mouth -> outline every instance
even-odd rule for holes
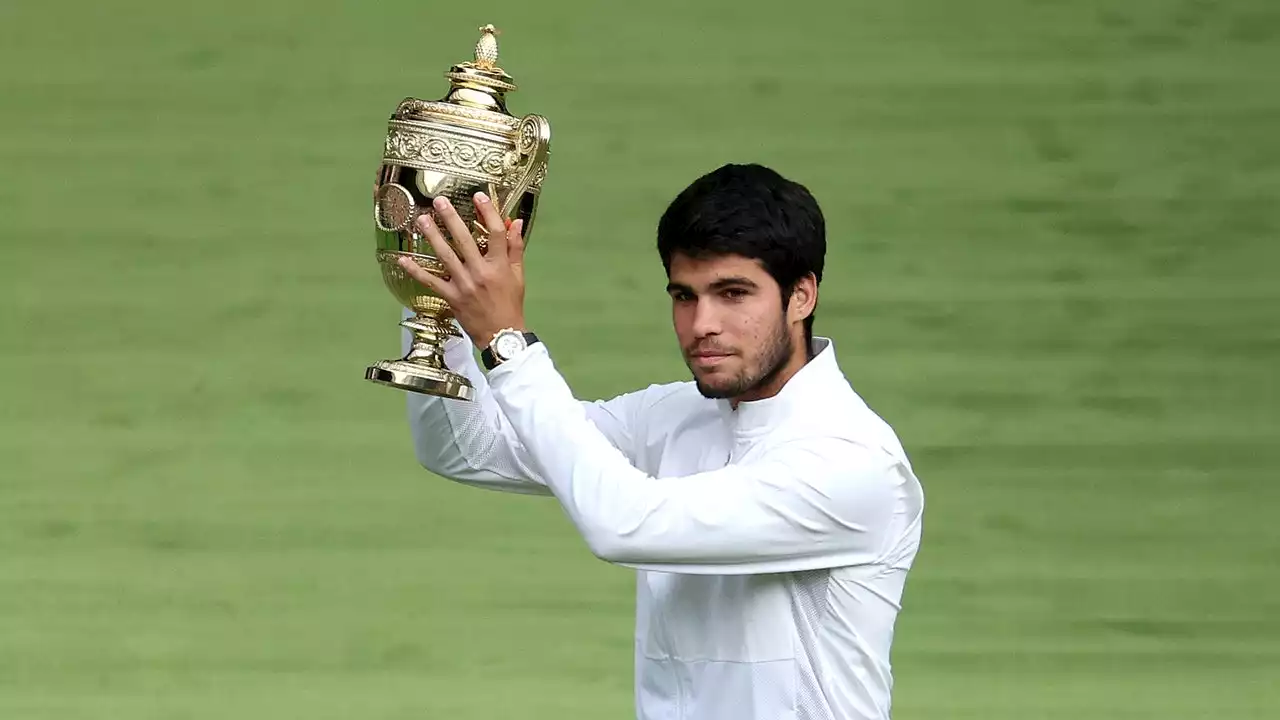
[[[689,358],[691,363],[700,368],[713,368],[725,362],[732,357],[731,353],[707,351],[703,351],[690,354]]]

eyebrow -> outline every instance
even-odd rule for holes
[[[757,283],[745,277],[739,276],[733,276],[719,279],[711,284],[711,289],[715,290],[733,286],[739,286],[754,289],[758,287]]]
[[[757,283],[745,277],[739,276],[733,276],[718,279],[709,286],[710,291],[721,290],[730,287],[744,287],[752,289],[756,289],[759,287]],[[668,294],[678,291],[694,294],[693,288],[687,285],[673,282],[669,282],[666,288]]]

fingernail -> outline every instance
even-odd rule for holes
[[[489,197],[483,192],[478,192],[475,197],[478,202],[482,203],[486,203],[489,201]]]
[[[447,198],[443,196],[437,196],[433,202],[433,204],[436,208],[441,210],[445,209],[449,206],[449,202]]]

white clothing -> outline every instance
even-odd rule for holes
[[[446,363],[472,380],[478,396],[470,403],[406,393],[416,457],[427,470],[459,482],[504,491],[555,496],[598,558],[636,569],[635,708],[638,720],[882,720],[890,717],[891,680],[890,649],[905,582],[921,540],[923,491],[893,430],[860,399],[840,372],[830,340],[815,338],[816,356],[773,397],[732,407],[728,401],[705,399],[691,381],[656,385],[606,401],[576,401],[541,342],[486,375],[476,363],[469,338],[446,343]]]

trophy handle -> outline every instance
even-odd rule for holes
[[[521,170],[501,206],[502,216],[510,218],[519,205],[525,193],[545,176],[550,146],[550,123],[545,117],[533,113],[522,118],[518,126],[517,152],[520,157]]]

